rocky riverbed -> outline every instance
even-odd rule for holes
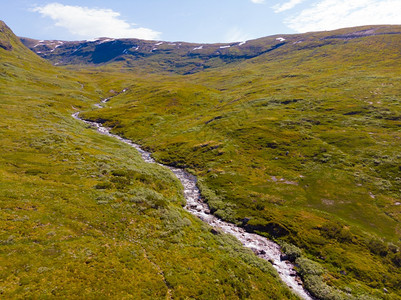
[[[203,202],[200,192],[197,186],[197,180],[195,176],[182,169],[159,164],[168,168],[172,171],[181,182],[184,188],[184,194],[186,201],[185,209],[205,222],[217,229],[234,236],[246,247],[252,250],[257,256],[270,262],[277,271],[281,279],[298,295],[304,299],[312,299],[309,293],[303,288],[302,281],[294,270],[294,267],[291,262],[282,259],[283,256],[279,245],[271,241],[266,238],[253,233],[246,232],[243,228],[239,227],[234,224],[222,221],[210,213],[210,210],[207,204]],[[98,132],[115,138],[137,149],[145,162],[152,163],[158,163],[152,158],[151,153],[144,150],[138,145],[129,140],[114,134],[110,133],[110,129],[103,126],[99,123],[84,120],[79,117],[79,112],[72,115],[75,119],[80,120],[96,128]],[[107,102],[109,98],[102,100],[103,103]]]

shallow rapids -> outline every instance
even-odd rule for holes
[[[172,171],[181,182],[184,188],[184,194],[186,201],[185,209],[202,220],[210,225],[236,237],[244,246],[252,250],[257,256],[270,262],[277,271],[282,281],[299,296],[304,299],[313,299],[307,291],[303,287],[301,280],[294,270],[294,266],[289,261],[281,260],[282,253],[279,245],[263,237],[256,234],[246,232],[243,228],[235,226],[234,224],[225,222],[212,215],[207,204],[203,202],[200,192],[197,186],[197,180],[195,176],[181,169],[164,165],[157,163],[168,168]],[[145,151],[138,145],[127,139],[111,133],[109,128],[104,127],[99,123],[84,120],[79,117],[79,112],[72,115],[75,119],[80,120],[96,128],[98,132],[115,138],[137,149],[146,163],[156,163],[149,152]],[[103,99],[103,104],[110,99]]]

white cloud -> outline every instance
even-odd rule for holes
[[[251,0],[252,3],[259,4],[264,4],[265,2],[265,0]]]
[[[298,32],[316,31],[323,30],[327,30],[364,25],[391,24],[401,24],[401,0],[355,0],[351,1],[347,0],[322,0],[316,2],[310,7],[301,11],[301,12],[288,18],[285,22],[288,27]]]
[[[283,12],[287,10],[289,10],[293,8],[297,5],[305,1],[303,0],[291,0],[287,2],[282,4],[278,4],[274,6],[273,5],[274,12],[278,13]]]
[[[159,39],[160,33],[147,28],[137,27],[132,26],[136,24],[130,24],[125,21],[120,19],[120,13],[114,11],[110,9],[89,8],[87,7],[65,5],[58,3],[52,3],[44,6],[39,6],[33,9],[33,11],[38,12],[45,17],[49,17],[55,21],[55,25],[66,29],[71,33],[81,38],[90,39],[100,37],[125,38],[154,39]]]

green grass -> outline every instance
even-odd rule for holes
[[[11,52],[0,47],[0,113],[2,117],[0,153],[1,245],[0,294],[7,298],[83,297],[88,298],[165,298],[169,290],[173,298],[286,299],[295,297],[280,283],[268,263],[260,260],[227,235],[213,235],[208,227],[181,208],[184,201],[179,183],[169,171],[158,166],[143,163],[136,151],[96,132],[70,116],[76,109],[85,111],[84,116],[112,127],[114,132],[134,140],[153,152],[157,161],[186,168],[198,176],[200,189],[215,215],[240,225],[245,217],[250,218],[246,228],[279,241],[295,261],[306,284],[313,294],[323,299],[399,299],[401,295],[400,215],[401,209],[400,150],[401,101],[399,36],[400,26],[380,27],[375,31],[381,35],[348,39],[340,36],[369,28],[347,29],[337,31],[286,36],[286,43],[275,50],[263,53],[274,38],[261,39],[244,44],[247,58],[227,59],[241,53],[227,53],[226,59],[204,56],[206,71],[184,76],[178,74],[191,71],[200,58],[173,56],[179,65],[173,67],[161,53],[145,59],[113,63],[99,67],[79,66],[55,68],[24,48],[15,36],[2,25],[1,39],[13,47]],[[115,95],[124,88],[130,90],[113,98],[104,109],[94,109],[93,105],[103,98]]]
[[[183,298],[212,299],[274,298],[281,299],[297,299],[279,280],[277,275],[268,262],[260,260],[227,235],[213,235],[208,227],[183,209],[182,187],[170,171],[155,164],[145,164],[136,150],[111,138],[103,136],[70,115],[77,109],[88,109],[108,93],[111,88],[118,88],[119,79],[113,80],[113,86],[97,80],[90,72],[80,74],[64,69],[57,69],[24,48],[8,28],[1,23],[0,38],[11,42],[12,52],[0,48],[0,114],[2,118],[0,126],[0,296],[9,299],[36,298],[104,299],[115,298],[150,299]]]
[[[400,207],[397,203],[401,197],[399,138],[401,120],[400,101],[400,53],[398,47],[400,35],[387,34],[347,40],[334,38],[324,39],[335,33],[316,33],[312,34],[288,36],[286,46],[246,61],[187,76],[171,75],[149,75],[145,78],[134,72],[118,73],[118,82],[110,82],[114,90],[129,87],[128,93],[113,98],[108,108],[85,112],[84,117],[104,122],[117,133],[136,141],[152,151],[158,161],[187,168],[199,176],[202,189],[214,213],[227,220],[241,224],[244,217],[251,218],[248,228],[270,237],[286,241],[303,249],[305,256],[321,265],[325,270],[324,282],[356,297],[366,294],[380,298],[396,298],[400,296]],[[116,77],[111,64],[92,72],[99,82]],[[399,27],[392,27],[380,31],[399,31]],[[348,28],[335,34],[353,32]]]

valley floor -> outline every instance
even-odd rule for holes
[[[401,183],[400,176],[401,76],[398,27],[377,27],[374,35],[352,35],[354,29],[289,36],[275,49],[276,38],[268,38],[245,43],[248,56],[241,57],[231,49],[219,58],[185,56],[159,54],[135,60],[117,60],[102,66],[85,65],[54,67],[25,48],[4,23],[0,23],[0,54],[0,260],[0,295],[5,298],[108,298],[159,299],[174,298],[219,299],[297,299],[268,262],[257,257],[234,238],[212,228],[185,210],[185,191],[173,172],[157,164],[146,164],[135,149],[109,136],[98,134],[91,126],[70,117],[79,110],[81,116],[110,128],[112,133],[139,144],[160,163],[185,170],[198,177],[197,185],[213,216],[238,227],[238,231],[251,233],[280,243],[285,258],[294,263],[308,290],[318,299],[401,299]],[[201,59],[208,61],[203,67],[187,73]],[[109,98],[99,110],[98,101]],[[200,203],[192,204],[195,211]]]

